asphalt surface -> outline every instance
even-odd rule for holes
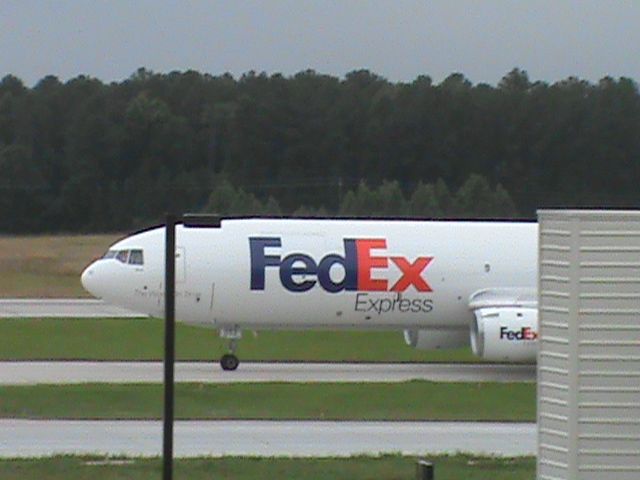
[[[105,303],[104,301],[95,299],[0,299],[0,318],[57,318],[61,317],[68,318],[127,318],[146,317],[146,315]]]
[[[174,426],[174,452],[177,457],[237,455],[280,456],[348,456],[362,454],[400,453],[410,455],[464,452],[505,456],[536,455],[536,424],[445,422],[337,422],[205,421],[179,421]],[[49,456],[55,454],[92,454],[138,456],[156,456],[161,454],[162,426],[159,421],[56,421],[0,420],[0,457],[20,457]]]
[[[500,382],[535,381],[536,370],[534,365],[443,364],[381,364],[319,363],[241,363],[237,371],[229,372],[222,371],[219,364],[210,362],[177,362],[175,372],[176,382],[197,382],[218,383],[251,382],[397,382],[413,380],[460,382]],[[99,383],[161,383],[163,379],[163,364],[159,362],[42,362],[38,361],[16,362],[0,362],[0,385]]]

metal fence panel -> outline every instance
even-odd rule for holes
[[[538,480],[560,479],[583,480],[610,478],[623,480],[640,478],[640,212],[616,211],[539,211],[539,319],[540,323],[538,365]]]

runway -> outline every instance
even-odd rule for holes
[[[0,318],[123,318],[148,317],[146,315],[105,303],[104,301],[95,299],[0,299]]]
[[[245,362],[234,372],[223,372],[218,364],[211,362],[177,362],[175,372],[176,382],[234,383],[239,382],[399,382],[413,380],[422,380],[446,382],[500,382],[535,381],[536,370],[534,365],[449,364],[404,364],[302,363],[259,363]],[[107,383],[161,383],[163,379],[163,364],[159,362],[96,362],[64,361],[50,362],[28,361],[24,362],[0,362],[0,385]]]
[[[445,422],[317,422],[225,421],[179,421],[174,426],[174,450],[177,457],[238,455],[307,457],[314,456],[348,456],[360,454],[402,453],[408,455],[464,452],[505,456],[536,455],[536,424]],[[160,421],[56,421],[0,420],[0,457],[8,458],[42,456],[57,454],[93,454],[139,456],[157,456],[161,454],[162,426]]]

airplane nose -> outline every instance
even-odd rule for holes
[[[99,297],[95,292],[95,264],[90,264],[83,272],[81,275],[81,283],[84,289],[88,292],[94,296]]]

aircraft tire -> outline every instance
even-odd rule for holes
[[[222,369],[226,371],[232,371],[237,369],[239,364],[239,359],[235,355],[231,354],[226,354],[221,357],[220,364]]]

